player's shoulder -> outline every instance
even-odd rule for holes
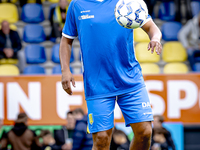
[[[70,7],[74,8],[75,4],[79,1],[77,0],[71,0],[70,5]]]
[[[70,5],[72,5],[72,7],[73,7],[79,3],[86,1],[87,0],[71,0]]]

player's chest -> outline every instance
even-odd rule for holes
[[[114,21],[115,21],[114,12],[115,7],[115,3],[113,2],[106,2],[102,3],[98,2],[100,3],[92,3],[92,5],[83,5],[79,6],[79,8],[74,11],[76,11],[75,15],[76,19],[76,22],[77,26],[88,26],[92,27],[108,25]]]

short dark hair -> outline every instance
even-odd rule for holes
[[[167,135],[167,130],[164,128],[153,128],[153,132],[154,136],[156,134],[162,134]]]
[[[155,118],[156,116],[159,120],[159,122],[163,123],[164,121],[164,117],[161,115],[154,115]]]
[[[73,115],[73,112],[72,111],[68,111],[67,114],[67,115],[71,115],[69,114]]]
[[[50,131],[48,130],[41,130],[40,136],[38,136],[42,138],[47,135],[52,135]]]
[[[73,110],[73,113],[82,113],[80,114],[84,115],[84,112],[82,108],[75,108],[77,109]]]

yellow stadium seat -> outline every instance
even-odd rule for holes
[[[10,29],[16,31],[17,31],[17,26],[13,24],[10,24]],[[1,30],[1,26],[0,24],[0,28]]]
[[[150,40],[148,34],[141,28],[136,28],[138,29],[134,29],[134,42],[149,42]]]
[[[186,64],[180,62],[176,62],[174,63],[169,63],[164,66],[164,68],[163,73],[168,74],[184,74],[188,72],[188,68]]]
[[[58,0],[47,0],[51,3],[58,3],[60,1]]]
[[[10,0],[11,4],[12,3],[16,3],[18,1],[16,0]],[[7,3],[9,0],[1,0],[2,3]]]
[[[14,23],[17,22],[19,18],[18,13],[18,12],[17,8],[15,4],[7,3],[3,3],[1,4],[0,5],[0,22],[4,21],[2,20],[6,20],[10,23]]]
[[[148,46],[148,42],[140,42],[142,43],[138,43],[135,47],[135,54],[138,61],[142,63],[143,62],[158,62],[160,61],[160,57],[155,51],[152,55],[150,50],[149,52],[147,48]]]
[[[7,65],[0,65],[0,76],[10,76],[19,75],[19,70],[15,65],[11,65],[5,64]]]
[[[169,42],[165,43],[163,47],[163,51],[162,55],[163,61],[168,62],[182,62],[187,60],[187,54],[185,49],[180,42]]]
[[[36,3],[36,0],[28,0],[28,3]],[[45,0],[41,0],[42,4]]]
[[[160,73],[160,69],[158,65],[154,63],[142,63],[140,64],[142,69],[142,74],[159,74]]]
[[[0,59],[0,64],[17,64],[18,63],[18,59],[14,59],[10,58],[8,59]]]

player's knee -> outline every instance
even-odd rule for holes
[[[109,138],[110,140],[108,133],[105,131],[101,132],[96,133],[95,139],[94,142],[95,146],[99,148],[97,149],[103,149],[109,146],[110,145]]]
[[[139,131],[138,131],[136,135],[138,139],[142,139],[144,141],[150,141],[152,133],[152,128],[151,127],[148,127],[144,128]]]

